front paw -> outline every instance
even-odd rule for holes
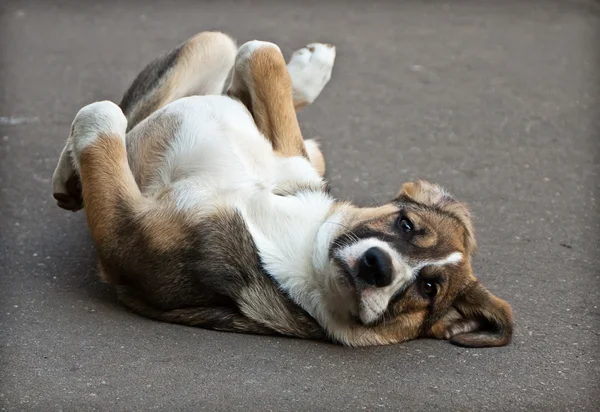
[[[309,104],[313,102],[321,92],[330,79],[336,56],[336,47],[330,44],[316,43],[312,43],[294,52],[287,66],[292,80],[294,95],[294,100],[299,103]]]

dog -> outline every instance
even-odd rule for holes
[[[469,209],[438,185],[424,181],[406,182],[388,204],[365,208],[332,198],[327,189],[324,157],[316,141],[303,139],[295,112],[314,101],[330,79],[337,49],[330,44],[312,43],[294,53],[287,65],[277,44],[254,40],[237,47],[231,36],[218,32],[201,32],[149,64],[135,78],[119,105],[106,101],[91,103],[78,111],[53,177],[53,194],[60,208],[76,211],[83,208],[98,254],[100,279],[115,285],[120,301],[136,313],[156,320],[223,331],[325,340],[353,347],[394,344],[417,338],[435,338],[471,348],[508,345],[512,335],[512,310],[508,303],[490,293],[474,275],[470,261],[476,245]]]

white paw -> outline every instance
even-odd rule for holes
[[[294,100],[306,102],[308,104],[312,103],[321,92],[330,79],[336,55],[336,51],[335,46],[329,44],[317,43],[312,43],[294,52],[287,66],[292,80],[294,95]]]
[[[127,120],[119,106],[109,101],[102,101],[90,104],[82,108],[77,114],[73,122],[70,136],[74,160],[77,162],[83,151],[97,140],[102,135],[118,136],[125,140]]]

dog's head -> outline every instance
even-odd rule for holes
[[[472,274],[471,256],[475,248],[475,239],[469,212],[465,205],[455,200],[439,186],[423,181],[405,183],[397,197],[387,205],[376,208],[360,209],[344,230],[331,244],[329,252],[330,260],[335,269],[335,283],[354,301],[348,307],[356,322],[370,328],[376,328],[384,334],[392,334],[385,340],[398,341],[423,337],[448,339],[455,344],[472,347],[501,346],[509,343],[512,333],[512,313],[509,305],[486,290]]]

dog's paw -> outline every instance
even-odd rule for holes
[[[83,151],[97,140],[100,136],[107,135],[122,138],[124,141],[127,125],[127,120],[119,106],[109,101],[103,101],[90,104],[82,108],[77,114],[72,124],[70,137],[72,148],[73,158],[77,164]]]
[[[241,95],[249,90],[250,78],[250,62],[257,51],[267,49],[272,49],[281,55],[281,50],[276,44],[263,41],[254,40],[244,43],[238,50],[234,65],[234,69],[229,93],[235,95]]]
[[[336,55],[336,47],[330,44],[316,43],[312,43],[294,52],[287,66],[292,82],[295,101],[301,104],[309,104],[313,102],[321,92],[330,79]]]
[[[83,208],[83,201],[79,175],[72,160],[72,144],[70,136],[61,154],[59,160],[52,177],[52,186],[53,196],[56,201],[58,207],[75,212]]]
[[[71,132],[53,175],[52,180],[52,186],[53,194],[58,206],[66,210],[77,211],[83,208],[83,201],[79,174],[81,153],[99,138],[104,135],[125,139],[127,121],[121,109],[114,103],[107,101],[102,101],[85,106],[76,115],[71,127]]]
[[[279,53],[281,53],[280,47],[273,43],[269,42],[256,40],[252,40],[245,43],[239,48],[236,57],[235,65],[236,69],[246,69],[251,58],[254,53],[259,50],[267,48],[274,49]]]
[[[63,209],[75,212],[83,208],[83,200],[79,176],[75,172],[71,165],[71,170],[69,171],[59,172],[58,167],[53,178],[53,196],[56,201],[57,206]]]

